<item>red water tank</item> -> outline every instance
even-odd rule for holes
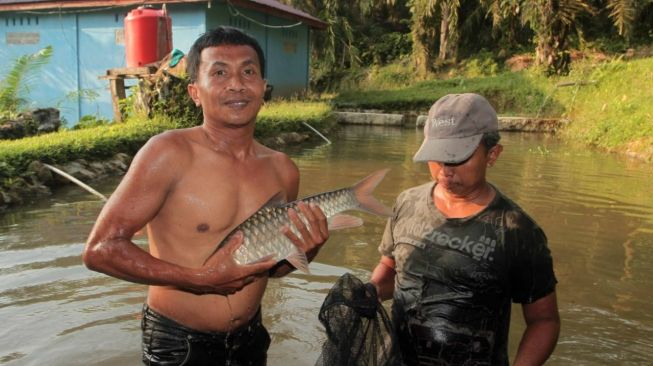
[[[160,60],[172,51],[172,38],[171,19],[167,14],[165,6],[161,10],[142,6],[129,12],[126,17],[124,23],[124,27],[126,54],[126,63],[127,67],[137,67]]]

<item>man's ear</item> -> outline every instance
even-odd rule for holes
[[[187,89],[189,95],[194,102],[197,107],[201,107],[201,103],[199,97],[199,93],[197,87],[194,82],[188,84]]]
[[[503,146],[500,144],[498,144],[493,147],[492,147],[488,153],[488,160],[487,162],[488,166],[493,166],[496,162],[503,150]]]
[[[263,98],[265,101],[265,93],[267,89],[267,79],[263,79]]]

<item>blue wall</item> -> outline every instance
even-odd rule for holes
[[[308,61],[309,27],[303,23],[291,28],[279,28],[265,27],[260,24],[265,24],[273,26],[284,26],[297,24],[297,21],[283,19],[269,15],[242,9],[231,9],[225,4],[215,5],[206,12],[208,30],[220,25],[229,25],[240,29],[256,38],[263,49],[266,59],[266,78],[269,84],[274,86],[273,96],[290,96],[303,90],[308,87]]]
[[[266,56],[268,59],[267,65],[269,76],[269,83],[274,85],[274,95],[288,96],[300,92],[308,87],[309,79],[309,28],[303,24],[300,26],[289,28],[277,28],[268,30],[268,43]],[[268,17],[267,24],[280,25],[294,24],[290,21],[272,17]]]
[[[28,14],[0,14],[0,74],[0,78],[4,78],[14,65],[14,61],[21,56],[35,53],[49,45],[53,45],[53,55],[49,63],[28,76],[28,80],[25,84],[28,88],[28,92],[22,95],[29,103],[29,108],[54,106],[60,108],[63,116],[70,122],[77,122],[79,114],[77,100],[66,97],[78,90],[77,45],[77,30],[76,15],[49,16]]]
[[[0,13],[0,78],[4,77],[18,57],[35,52],[49,45],[53,46],[53,56],[50,62],[34,74],[26,100],[30,101],[29,108],[44,107],[58,107],[68,126],[74,126],[83,115],[92,115],[112,120],[112,108],[108,80],[98,79],[110,68],[125,67],[125,51],[123,31],[124,19],[128,12],[134,7],[90,12],[50,13],[45,11],[37,15],[32,13]],[[291,28],[280,29],[264,27],[255,22],[273,25],[289,25],[297,22],[247,10],[236,10],[254,21],[237,16],[223,3],[214,3],[210,9],[204,4],[168,4],[168,12],[172,20],[173,34],[173,47],[187,53],[191,45],[200,34],[219,25],[230,25],[241,29],[255,37],[261,44],[267,60],[266,75],[269,84],[274,86],[273,96],[289,96],[308,87],[308,56],[309,28],[304,24]],[[127,85],[135,85],[135,80],[126,80]]]
[[[111,97],[107,80],[99,79],[100,76],[105,75],[107,69],[125,66],[125,54],[124,39],[122,31],[123,21],[127,11],[90,13],[77,16],[78,42],[80,52],[78,53],[79,71],[79,88],[83,91],[90,91],[98,95],[94,100],[83,97],[79,99],[80,109],[78,118],[85,115],[101,116],[108,119],[112,119]]]

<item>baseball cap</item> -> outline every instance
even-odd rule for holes
[[[485,98],[480,95],[472,93],[450,94],[437,100],[430,109],[427,120],[424,126],[424,141],[412,160],[416,162],[436,161],[446,163],[458,163],[464,161],[472,155],[479,144],[484,133],[498,131],[498,120],[495,110]]]

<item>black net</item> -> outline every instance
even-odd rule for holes
[[[381,366],[400,365],[400,357],[392,331],[391,323],[386,311],[378,300],[375,287],[371,284],[364,284],[356,277],[348,273],[341,277],[331,289],[320,309],[319,320],[325,326],[327,338],[323,345],[321,354],[315,366],[334,366],[377,365]]]

